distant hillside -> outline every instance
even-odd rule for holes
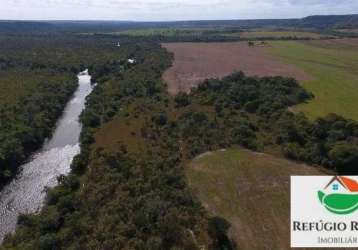
[[[248,29],[257,28],[307,28],[316,29],[323,30],[321,29],[344,28],[354,28],[358,27],[358,14],[356,15],[340,15],[310,16],[300,19],[264,19],[242,20],[224,20],[190,21],[164,22],[156,22],[136,23],[132,24],[133,26],[152,27],[165,27],[188,28],[196,27],[199,28],[217,27],[236,28]]]
[[[123,28],[130,28],[137,23],[136,22],[120,21],[14,21],[0,20],[0,33],[42,33],[65,32],[95,32],[112,31],[117,30]]]
[[[118,21],[35,21],[0,21],[0,33],[36,32],[56,32],[60,31],[73,32],[104,32],[135,28],[161,28],[165,27],[182,28],[213,28],[220,27],[240,29],[267,28],[305,28],[321,30],[332,29],[337,28],[341,29],[358,28],[358,14],[356,15],[337,15],[315,16],[310,16],[300,19],[267,19],[245,20],[219,20],[187,21],[165,22],[140,22]]]
[[[217,21],[189,21],[183,22],[161,23],[157,23],[157,25],[163,24],[186,27],[191,26],[199,27],[212,26],[220,26],[246,28],[252,28],[285,27],[305,28],[318,29],[347,28],[358,28],[358,14],[356,15],[340,15],[310,16],[300,19],[268,19],[246,20]]]
[[[29,32],[42,32],[47,31],[54,28],[55,27],[51,24],[46,22],[34,21],[0,21],[0,33],[8,33]]]
[[[308,28],[324,29],[341,28],[358,28],[358,15],[329,15],[325,16],[311,16],[301,19],[300,24],[298,25]]]

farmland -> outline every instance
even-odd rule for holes
[[[272,76],[279,75],[293,77],[299,80],[308,80],[312,78],[302,70],[297,67],[284,63],[267,53],[265,47],[254,46],[250,48],[246,42],[237,42],[235,43],[172,43],[162,45],[175,55],[174,63],[172,67],[164,73],[163,78],[168,83],[169,93],[174,94],[180,91],[189,91],[192,87],[196,86],[204,80],[208,78],[221,78],[229,74],[239,70],[250,76]]]
[[[261,31],[256,31],[242,32],[240,35],[241,38],[251,39],[255,39],[260,38],[260,39],[264,38],[269,39],[267,38],[286,39],[290,38],[295,39],[316,39],[325,38],[329,37],[329,36],[317,33],[305,31],[268,31],[263,30]]]
[[[317,41],[298,42],[284,41],[270,42],[271,47],[267,48],[272,55],[280,58],[290,64],[300,68],[313,77],[313,80],[305,80],[301,82],[304,87],[315,95],[314,99],[308,103],[297,106],[295,110],[304,112],[311,118],[315,118],[323,116],[329,113],[335,113],[353,119],[358,120],[358,112],[357,108],[358,102],[358,78],[357,74],[358,70],[358,40],[354,39],[350,40],[345,39],[341,40]]]
[[[309,102],[296,106],[294,110],[303,112],[312,119],[324,116],[330,113],[335,113],[358,121],[358,111],[356,107],[358,103],[358,78],[356,74],[358,70],[358,39],[332,39],[330,40],[300,41],[270,41],[262,45],[250,47],[245,42],[227,43],[176,43],[164,44],[163,46],[173,53],[175,58],[173,67],[166,71],[163,77],[169,87],[169,93],[174,94],[180,91],[188,91],[207,78],[219,78],[238,70],[253,76],[279,75],[293,77],[300,81],[303,86],[314,94],[315,98]]]
[[[288,161],[284,159],[264,154],[255,153],[250,151],[237,148],[233,148],[223,151],[210,152],[196,158],[186,167],[186,173],[190,187],[211,215],[222,216],[233,224],[229,235],[236,240],[241,249],[288,249],[290,236],[288,229],[290,210],[290,175],[321,175],[325,173],[314,167]]]

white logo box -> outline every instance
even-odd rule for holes
[[[339,180],[333,180],[334,176],[291,176],[291,222],[290,226],[291,234],[291,247],[298,247],[313,248],[328,247],[337,248],[358,247],[358,210],[352,213],[344,215],[330,212],[325,207],[320,201],[318,197],[318,190],[327,193],[358,194],[358,192],[352,192],[346,189]],[[358,176],[343,176],[345,177],[358,182]],[[326,187],[329,182],[330,186]]]

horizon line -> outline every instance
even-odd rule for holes
[[[0,22],[116,22],[139,23],[152,23],[175,22],[187,22],[210,21],[241,21],[264,20],[296,20],[303,19],[308,17],[321,16],[351,16],[358,15],[358,14],[335,14],[315,15],[311,15],[299,17],[279,18],[246,18],[242,19],[238,18],[228,19],[189,19],[167,20],[132,20],[110,19],[77,19],[79,20],[73,19],[0,19]]]

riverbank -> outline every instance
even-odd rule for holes
[[[78,88],[67,104],[60,119],[56,122],[56,127],[51,138],[44,143],[41,150],[33,155],[27,164],[21,165],[18,176],[5,186],[0,195],[0,243],[5,235],[15,230],[18,216],[23,213],[31,213],[38,212],[44,201],[46,193],[44,189],[55,186],[58,183],[57,178],[61,175],[65,175],[69,173],[72,160],[76,155],[80,153],[79,138],[81,132],[82,126],[79,121],[79,117],[85,106],[86,97],[92,92],[91,78],[88,74],[88,70],[78,75]]]
[[[8,96],[8,100],[0,100],[0,190],[14,178],[18,173],[19,166],[27,161],[32,154],[38,150],[44,142],[52,133],[57,121],[62,114],[66,104],[70,99],[78,86],[77,82],[76,75],[69,72],[63,72],[46,69],[30,71],[26,69],[20,70],[5,70],[0,73],[0,87],[3,85],[9,86],[14,85],[14,87],[8,87],[4,90]],[[14,78],[14,74],[19,75]]]

